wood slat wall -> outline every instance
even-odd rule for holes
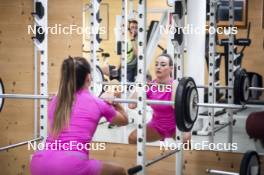
[[[34,93],[34,60],[33,51],[34,47],[31,38],[32,34],[27,34],[28,26],[33,24],[33,18],[31,15],[33,8],[33,0],[21,0],[17,1],[1,0],[0,3],[0,76],[4,83],[6,93]],[[34,105],[32,100],[25,101],[6,99],[4,108],[0,114],[0,146],[12,144],[33,138],[33,109]],[[82,36],[76,34],[72,35],[50,35],[48,39],[49,73],[49,91],[52,92],[56,91],[59,78],[59,70],[62,60],[69,55],[78,56],[82,56]],[[82,26],[82,0],[68,0],[58,1],[49,1],[49,13],[48,20],[51,27],[57,24],[61,24],[67,26],[74,24]],[[33,151],[27,151],[27,146],[23,146],[18,148],[0,153],[0,162],[1,175],[29,175],[29,158]]]

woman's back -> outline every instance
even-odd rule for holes
[[[85,144],[90,143],[95,132],[99,121],[102,115],[106,117],[107,121],[111,122],[116,113],[115,109],[110,105],[109,105],[100,99],[94,96],[86,89],[82,89],[75,94],[75,100],[72,107],[70,121],[69,126],[64,128],[59,134],[55,140],[49,133],[46,143],[47,147],[50,148],[49,143],[53,143],[57,140],[61,145],[57,144],[57,148],[63,144],[64,144],[64,148],[61,148],[61,150],[72,149],[72,150],[85,151],[85,147],[82,149],[78,149],[82,147],[80,146],[85,146]],[[54,116],[56,105],[57,98],[56,97],[52,99],[49,105],[48,113],[49,117],[49,122],[51,128],[53,126]],[[76,145],[79,144],[79,147]]]

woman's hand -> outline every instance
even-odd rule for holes
[[[113,105],[114,105],[114,97],[115,99],[114,93],[108,92],[109,91],[105,92],[99,97],[101,98],[107,103]]]

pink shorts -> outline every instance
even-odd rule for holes
[[[102,165],[101,161],[89,159],[88,158],[87,154],[75,151],[58,151],[47,150],[43,151],[39,151],[37,152],[33,155],[32,160],[30,166],[31,175],[98,175],[101,173]]]
[[[164,127],[163,125],[163,127],[157,122],[152,120],[146,125],[149,127],[153,129],[159,133],[163,139],[167,138],[171,138],[175,135],[176,131],[176,128],[174,127],[167,127],[169,126]]]

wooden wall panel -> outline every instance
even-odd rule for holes
[[[33,5],[31,0],[20,0],[16,1],[0,0],[0,76],[4,82],[6,93],[33,93],[34,83],[34,58],[33,54],[34,46],[31,39],[32,33],[28,34],[28,25],[33,25],[33,19],[31,15]],[[5,106],[0,115],[0,146],[11,144],[33,138],[33,109],[34,105],[33,100],[24,101],[7,99],[5,102]],[[63,59],[69,55],[76,56],[81,56],[82,40],[82,36],[76,34],[70,35],[50,35],[48,39],[49,73],[49,91],[54,92],[57,88],[57,84],[59,77],[59,69]],[[73,1],[69,0],[63,1],[49,1],[49,17],[48,15],[49,26],[52,27],[56,24],[61,24],[64,26],[69,26],[73,24],[80,26],[82,25],[82,0]],[[1,174],[10,175],[29,175],[29,157],[32,151],[27,151],[27,145],[7,152],[0,152],[0,164]]]

